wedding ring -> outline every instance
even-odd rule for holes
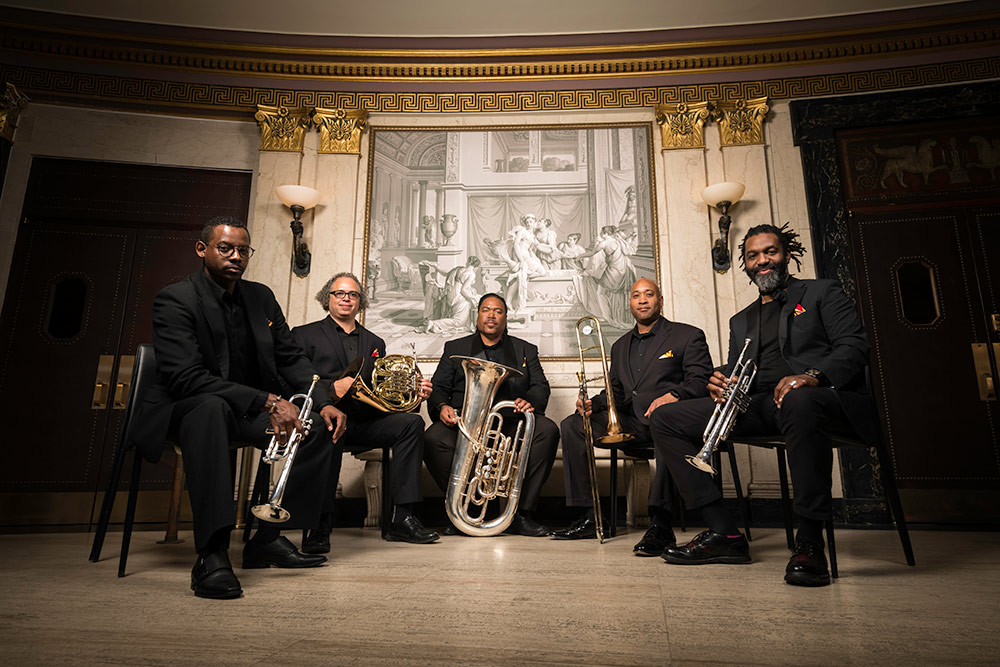
[[[794,387],[798,381],[794,380],[790,382],[790,386]]]

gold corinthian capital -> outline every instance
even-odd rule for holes
[[[311,122],[307,109],[301,108],[293,108],[282,106],[272,106],[258,105],[254,117],[257,121],[261,132],[261,138],[260,151],[269,151],[301,152],[303,148],[305,133]]]
[[[696,148],[704,148],[704,125],[709,117],[709,102],[699,102],[692,104],[683,103],[662,105],[655,108],[655,119],[661,128],[662,150]]]
[[[360,154],[360,146],[361,136],[367,124],[368,114],[366,110],[360,109],[342,109],[316,108],[313,118],[320,131],[320,142],[318,152],[329,154]]]
[[[713,104],[713,117],[719,125],[720,131],[720,147],[760,144],[764,143],[763,130],[763,122],[769,111],[766,97],[752,99],[717,102]]]
[[[0,138],[4,139],[12,143],[19,114],[29,102],[29,98],[17,91],[13,84],[7,82],[3,96],[0,100]]]

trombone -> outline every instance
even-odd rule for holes
[[[606,434],[596,439],[596,443],[603,445],[615,445],[633,440],[635,435],[622,432],[620,422],[614,402],[614,394],[611,386],[606,353],[600,322],[596,317],[586,316],[577,321],[575,328],[579,351],[580,369],[577,373],[584,428],[584,433],[594,508],[596,533],[600,544],[604,541],[603,517],[601,512],[595,453],[595,441],[591,422],[586,410],[586,403],[589,399],[587,387],[588,382],[598,381],[599,377],[588,378],[586,372],[585,353],[592,350],[599,350],[605,394],[607,399],[608,420]],[[583,336],[596,335],[597,344],[584,347]],[[613,522],[617,517],[611,517]]]

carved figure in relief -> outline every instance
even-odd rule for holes
[[[536,253],[543,265],[549,269],[557,269],[560,256],[557,244],[556,232],[552,228],[552,221],[548,218],[539,219],[535,232],[536,247]]]
[[[573,233],[568,236],[566,241],[558,243],[558,249],[560,253],[562,269],[572,269],[583,270],[583,264],[578,258],[586,252],[586,248],[579,245],[579,242],[582,237],[581,233]]]
[[[919,147],[911,145],[882,148],[876,144],[873,148],[876,154],[887,158],[883,166],[879,181],[881,189],[887,189],[886,179],[894,175],[902,187],[906,187],[904,173],[912,173],[921,174],[923,185],[927,185],[930,174],[939,170],[946,169],[946,165],[935,165],[933,150],[937,145],[936,140],[926,139],[920,142]]]
[[[978,135],[974,135],[969,140],[976,148],[978,156],[978,161],[969,163],[969,166],[983,168],[989,171],[994,178],[996,178],[996,171],[998,166],[1000,166],[1000,138],[995,138],[990,141],[985,137]]]

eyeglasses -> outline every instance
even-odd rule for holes
[[[225,243],[221,243],[219,244],[207,244],[215,248],[222,257],[228,258],[238,251],[241,256],[249,259],[254,254],[255,250],[249,246],[235,246]]]
[[[356,301],[360,299],[361,295],[358,291],[350,291],[336,290],[329,293],[338,300],[347,297],[351,300]]]

